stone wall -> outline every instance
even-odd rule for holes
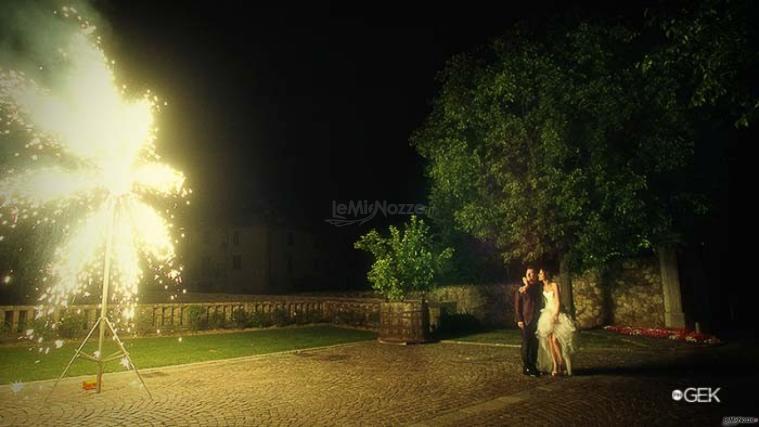
[[[581,275],[572,277],[572,291],[573,301],[575,308],[575,317],[578,327],[585,329],[604,325],[608,317],[608,307],[604,300],[604,288],[599,274],[593,272],[589,272]]]
[[[572,292],[575,309],[575,318],[579,327],[585,329],[603,326],[609,324],[648,327],[657,327],[664,326],[664,308],[661,278],[658,260],[654,256],[627,260],[611,268],[604,274],[590,272],[572,277]],[[431,304],[431,319],[434,327],[437,310],[444,310],[454,314],[472,315],[483,325],[491,327],[514,327],[514,316],[513,293],[518,284],[486,284],[484,285],[450,285],[437,288],[428,297]]]
[[[658,260],[654,257],[647,257],[628,260],[612,267],[604,274],[590,272],[572,277],[572,292],[575,309],[575,319],[580,328],[585,329],[603,326],[609,324],[648,327],[657,327],[664,326],[664,308],[661,279]],[[513,293],[518,284],[488,284],[486,285],[455,285],[439,287],[428,295],[431,306],[431,322],[435,325],[438,310],[443,310],[453,314],[473,315],[483,326],[496,327],[514,327]]]
[[[617,325],[626,325],[646,327],[659,327],[664,326],[664,306],[661,277],[658,262],[654,257],[625,261],[612,277],[609,283],[611,294],[611,323]]]
[[[477,319],[481,325],[492,327],[509,327],[514,326],[514,316],[513,293],[516,288],[516,284],[487,284],[485,285],[454,285],[439,287],[429,294],[428,298],[433,307],[437,305],[450,314],[457,314],[470,315]],[[432,318],[434,324],[434,312]]]
[[[661,278],[658,261],[655,257],[631,259],[613,267],[602,276],[596,273],[588,273],[572,278],[572,285],[576,319],[580,328],[590,328],[608,324],[647,327],[657,327],[664,326],[664,309]]]

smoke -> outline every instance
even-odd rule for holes
[[[28,260],[28,251],[22,251],[26,236],[56,235],[55,253],[31,261],[34,267],[26,270],[45,279],[49,273],[52,283],[40,300],[52,305],[65,304],[67,298],[78,293],[100,275],[106,234],[112,245],[113,274],[110,279],[116,286],[114,293],[129,302],[135,294],[143,271],[142,257],[150,261],[151,270],[167,270],[168,280],[176,281],[179,276],[174,267],[174,247],[170,232],[172,227],[152,204],[160,197],[184,197],[189,193],[184,187],[184,174],[159,161],[155,148],[154,114],[159,97],[148,92],[139,97],[129,97],[115,79],[113,65],[101,48],[98,35],[102,33],[103,21],[88,3],[62,5],[59,1],[33,2],[14,0],[0,4],[0,189],[0,226],[23,229],[7,240],[18,245],[19,251],[5,250],[19,259],[3,262],[3,245],[0,245],[0,276],[4,263],[13,267]],[[43,261],[52,261],[52,265],[44,266]]]
[[[47,87],[55,87],[68,66],[66,58],[59,50],[69,45],[74,35],[81,31],[82,25],[87,25],[101,35],[108,29],[106,23],[88,1],[77,1],[45,0],[38,1],[17,0],[3,0],[0,4],[0,70],[13,70],[22,72],[28,77]]]

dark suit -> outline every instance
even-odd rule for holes
[[[522,340],[521,351],[524,368],[537,371],[536,366],[539,343],[536,334],[537,323],[540,311],[543,307],[542,283],[538,282],[534,282],[529,285],[525,293],[521,293],[516,288],[514,297],[515,319],[516,322],[524,322],[524,327],[521,329],[522,333]]]

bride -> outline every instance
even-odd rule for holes
[[[575,336],[576,326],[571,318],[560,310],[559,286],[550,280],[550,275],[545,269],[541,269],[538,278],[543,284],[544,307],[541,311],[538,321],[536,334],[539,340],[539,345],[537,365],[539,370],[545,372],[551,372],[552,376],[560,375],[565,369],[567,375],[572,375],[572,355],[575,351]]]

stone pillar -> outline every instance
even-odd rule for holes
[[[19,311],[15,309],[14,308],[11,312],[11,318],[9,322],[6,322],[10,324],[11,330],[14,333],[18,331],[19,315]]]
[[[665,314],[664,312],[665,326],[679,328],[685,327],[685,320],[682,305],[681,291],[676,250],[671,247],[661,247],[657,250],[659,259]]]
[[[572,280],[569,268],[569,264],[566,256],[563,256],[560,261],[560,269],[558,277],[558,281],[560,294],[560,303],[564,310],[568,311],[573,317],[576,312],[574,304],[574,300],[572,286]]]
[[[183,327],[188,327],[190,326],[189,313],[189,305],[183,305],[181,308],[181,320],[180,322]]]
[[[181,319],[182,315],[181,310],[181,306],[176,305],[172,305],[172,326],[176,328],[180,327],[182,323]]]

